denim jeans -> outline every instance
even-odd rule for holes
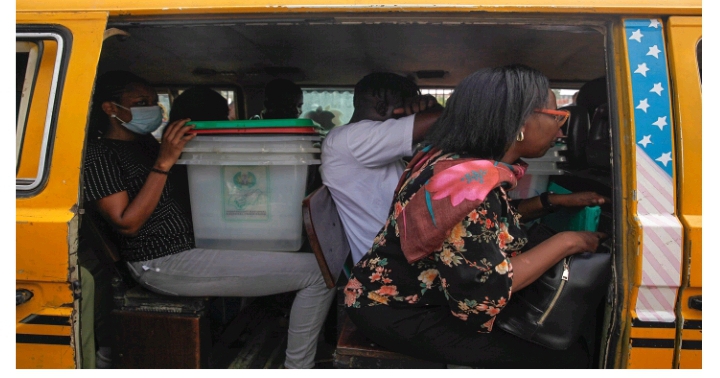
[[[285,366],[289,368],[313,368],[319,334],[333,299],[334,291],[327,288],[314,255],[310,253],[294,252],[218,250],[195,248],[175,254],[147,261],[128,263],[134,278],[142,285],[150,290],[166,295],[189,296],[252,297],[270,295],[293,291],[298,291],[292,305],[290,314]]]

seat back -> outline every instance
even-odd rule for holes
[[[566,123],[562,128],[568,150],[562,152],[566,159],[566,167],[572,169],[582,169],[586,168],[586,148],[588,136],[588,132],[590,125],[590,118],[586,107],[575,105],[568,105],[559,109],[570,111],[570,117]]]
[[[83,244],[87,243],[88,247],[94,248],[94,250],[99,252],[97,258],[106,263],[117,263],[120,259],[119,251],[115,243],[110,240],[100,228],[91,207],[86,207],[84,216],[82,219],[82,225],[80,229],[81,241]]]
[[[593,116],[589,133],[586,154],[586,158],[588,163],[588,167],[608,172],[611,170],[611,142],[608,103],[605,103],[597,107]]]
[[[343,267],[350,253],[350,247],[335,204],[327,187],[322,185],[306,197],[302,203],[303,220],[310,244],[318,263],[328,288],[334,288],[342,273]]]

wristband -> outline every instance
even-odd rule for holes
[[[153,167],[151,167],[150,170],[151,172],[155,172],[161,174],[167,175],[171,172],[169,171],[164,171],[160,169]]]
[[[549,195],[555,193],[551,192],[544,192],[540,195],[540,199],[543,209],[544,209],[550,212],[554,212],[557,208],[557,206],[549,202]]]

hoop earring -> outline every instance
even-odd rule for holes
[[[520,132],[516,138],[516,139],[518,142],[522,142],[524,139],[524,134],[521,130]]]

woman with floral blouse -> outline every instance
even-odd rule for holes
[[[375,238],[372,248],[355,266],[344,292],[348,315],[366,336],[388,349],[426,360],[488,368],[587,368],[591,357],[582,341],[563,351],[551,350],[515,337],[493,326],[495,317],[511,299],[512,293],[525,287],[564,257],[577,253],[596,250],[603,234],[595,232],[562,232],[526,251],[522,249],[528,238],[519,223],[520,216],[510,204],[507,193],[524,173],[525,167],[519,158],[533,158],[543,156],[561,133],[560,129],[568,114],[556,109],[556,101],[544,74],[525,66],[516,65],[477,71],[466,78],[457,86],[443,113],[426,138],[427,146],[415,155],[401,178],[385,225]]]

